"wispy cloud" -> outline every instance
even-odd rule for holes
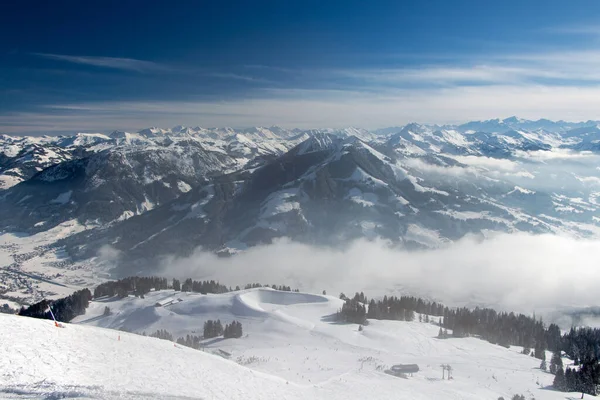
[[[540,31],[546,33],[556,34],[579,35],[588,35],[595,36],[600,35],[600,27],[597,25],[569,25],[565,26],[557,26],[545,28]]]
[[[33,55],[49,59],[78,64],[88,65],[101,68],[106,68],[138,72],[143,73],[168,72],[192,76],[210,78],[215,78],[224,80],[243,81],[243,82],[269,84],[274,82],[266,78],[226,71],[217,71],[199,68],[169,65],[150,61],[127,58],[123,58],[92,56],[80,56],[42,53],[32,53]]]
[[[174,70],[175,68],[166,65],[148,61],[129,58],[122,58],[95,56],[86,56],[66,55],[42,53],[32,53],[33,55],[49,59],[68,62],[71,63],[88,65],[97,67],[123,70],[141,72],[147,72],[170,71]]]
[[[103,130],[122,129],[140,129],[151,125],[170,126],[179,124],[209,126],[269,126],[275,124],[287,127],[310,128],[356,126],[371,128],[394,126],[414,121],[429,123],[453,123],[515,115],[525,118],[536,119],[545,117],[553,119],[576,120],[600,119],[600,85],[584,87],[528,85],[518,85],[460,86],[424,89],[420,88],[391,90],[380,93],[357,90],[340,91],[336,90],[282,89],[256,92],[256,97],[248,99],[237,98],[233,99],[190,101],[139,101],[89,102],[49,105],[35,113],[0,115],[0,131],[8,133],[25,132],[29,130],[37,132],[44,128],[57,131],[87,129]]]
[[[178,75],[184,74],[187,81],[196,82],[198,87],[207,79],[216,85],[238,86],[252,89],[233,96],[224,92],[207,99],[200,94],[197,101],[189,101],[191,92],[169,94],[171,101],[150,98],[128,101],[87,102],[50,104],[23,119],[23,115],[0,115],[0,130],[9,133],[26,132],[31,126],[36,133],[45,123],[49,130],[63,131],[67,129],[139,129],[149,125],[169,126],[179,124],[214,126],[230,126],[277,125],[302,128],[356,126],[376,128],[416,121],[428,123],[451,123],[513,115],[534,119],[543,118],[574,120],[600,119],[600,48],[559,50],[466,57],[459,62],[420,65],[349,68],[297,68],[257,65],[244,65],[226,70],[209,70],[198,68],[177,70]],[[120,58],[71,56],[51,54],[38,54],[44,57],[63,61],[138,72],[167,70],[171,67],[148,61]]]
[[[215,78],[231,80],[243,81],[253,83],[274,83],[273,81],[263,78],[250,76],[248,75],[243,75],[234,73],[224,72],[206,72],[201,75]]]
[[[459,59],[406,65],[396,65],[331,68],[296,68],[256,65],[246,65],[245,69],[259,71],[273,80],[279,79],[282,87],[290,83],[297,84],[293,89],[310,88],[386,92],[403,88],[462,87],[489,85],[526,85],[530,84],[570,86],[583,86],[593,83],[600,83],[600,47],[596,48],[526,52],[498,53],[476,56],[463,56]]]
[[[600,48],[596,49],[489,55],[481,59],[463,60],[461,65],[442,64],[422,65],[415,67],[344,69],[328,71],[329,75],[349,79],[355,84],[376,84],[386,86],[402,87],[408,85],[434,85],[447,86],[452,85],[463,86],[485,84],[489,85],[498,84],[516,84],[539,83],[552,84],[556,83],[577,85],[582,82],[600,82]]]

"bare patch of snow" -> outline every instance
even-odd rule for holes
[[[267,218],[276,215],[300,209],[300,205],[297,201],[289,200],[298,196],[298,189],[286,189],[270,194],[261,207],[261,218]]]
[[[185,193],[189,192],[192,188],[190,185],[185,182],[181,181],[178,181],[177,186],[180,192]]]

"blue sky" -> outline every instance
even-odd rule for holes
[[[81,131],[137,130],[149,126],[169,127],[175,125],[226,126],[279,125],[289,127],[338,127],[351,125],[372,128],[403,124],[411,121],[443,123],[511,116],[577,120],[600,119],[600,2],[594,1],[470,1],[247,1],[103,2],[103,7],[90,7],[87,2],[7,2],[0,17],[0,132],[44,134]]]

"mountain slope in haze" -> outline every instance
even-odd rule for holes
[[[20,160],[29,159],[29,165],[22,160],[19,175],[23,182],[2,193],[0,217],[4,229],[12,231],[38,231],[48,229],[74,218],[85,224],[104,224],[138,215],[160,204],[167,202],[188,191],[211,176],[242,168],[247,164],[255,167],[271,157],[284,153],[290,147],[296,144],[297,140],[277,139],[273,136],[257,144],[252,138],[256,133],[250,132],[250,137],[234,132],[222,139],[215,140],[208,136],[200,136],[196,130],[189,131],[181,127],[177,133],[148,129],[136,134],[115,131],[109,136],[79,134],[71,138],[43,138],[45,146],[25,144],[23,149],[13,149],[12,158],[5,162],[6,169],[0,171],[6,175],[16,172],[15,163]],[[52,149],[60,149],[62,158],[56,156],[41,160],[31,154],[58,154],[58,150],[51,153]],[[15,143],[28,142],[10,139],[12,147],[18,147]],[[266,135],[263,129],[260,134]]]
[[[504,232],[565,233],[581,236],[592,236],[598,233],[594,218],[597,212],[594,184],[565,169],[562,160],[556,168],[549,161],[539,162],[518,154],[552,153],[545,149],[527,150],[515,145],[510,157],[492,158],[481,149],[480,142],[458,137],[456,131],[445,131],[454,148],[460,144],[470,152],[445,153],[428,148],[419,154],[407,154],[404,147],[397,147],[399,135],[392,135],[386,144],[376,143],[372,146],[355,137],[344,138],[329,134],[314,134],[294,148],[257,169],[238,172],[213,178],[166,204],[140,216],[99,231],[83,232],[61,242],[73,256],[83,259],[94,256],[104,244],[109,243],[123,254],[123,264],[149,266],[153,258],[173,254],[190,254],[197,246],[229,254],[282,237],[319,245],[338,245],[359,238],[383,238],[400,247],[436,247],[467,235],[496,231]],[[413,144],[426,143],[439,150],[439,146],[426,137],[445,137],[422,128],[412,126],[400,134],[413,139]],[[122,273],[141,272],[135,268]]]
[[[38,172],[45,168],[71,159],[72,155],[70,151],[53,143],[54,138],[46,137],[37,138],[29,137],[16,137],[5,135],[0,135],[0,190],[7,189],[30,178]]]
[[[449,195],[411,182],[410,177],[389,158],[355,137],[345,139],[323,136],[309,139],[287,153],[252,173],[240,173],[218,178],[180,197],[175,201],[142,216],[100,232],[99,237],[94,237],[94,232],[87,232],[69,242],[67,247],[70,251],[82,245],[93,254],[107,237],[120,238],[111,245],[124,252],[129,261],[151,254],[187,253],[200,244],[209,249],[231,251],[270,241],[275,238],[285,236],[308,242],[335,244],[365,236],[371,237],[380,236],[398,241],[406,230],[406,223],[400,223],[406,215],[414,216],[415,210],[407,206],[411,202],[417,206]]]

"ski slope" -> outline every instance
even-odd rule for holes
[[[58,398],[62,396],[93,398],[294,399],[346,399],[352,396],[382,399],[495,399],[520,394],[537,399],[564,399],[568,394],[551,391],[553,376],[539,369],[539,360],[521,354],[518,346],[507,349],[475,338],[437,339],[438,327],[431,322],[372,321],[360,332],[357,325],[336,323],[332,317],[342,303],[335,297],[304,293],[282,292],[263,288],[213,295],[167,291],[150,292],[143,298],[105,299],[93,301],[86,314],[61,329],[53,327],[52,322],[0,314],[0,336],[11,339],[10,344],[0,346],[0,398]],[[240,339],[213,338],[204,341],[205,351],[187,348],[167,341],[100,327],[151,333],[158,329],[167,329],[176,337],[188,334],[201,335],[204,321],[218,318],[225,324],[234,319],[242,321],[244,334]],[[385,374],[385,370],[399,363],[419,365],[420,371],[411,377],[400,378]],[[442,380],[441,363],[453,366],[453,380]],[[111,315],[103,316],[105,305],[110,307]],[[221,350],[229,354],[228,359],[217,356]]]
[[[300,398],[301,388],[296,385],[287,384],[283,379],[257,372],[210,354],[180,346],[163,340],[110,330],[68,324],[62,329],[54,327],[51,321],[4,315],[0,315],[0,331],[3,338],[12,337],[10,345],[3,343],[0,352],[0,397],[13,398],[25,397],[54,398],[180,398],[231,399],[264,398]],[[248,397],[246,393],[254,393],[256,397]]]

